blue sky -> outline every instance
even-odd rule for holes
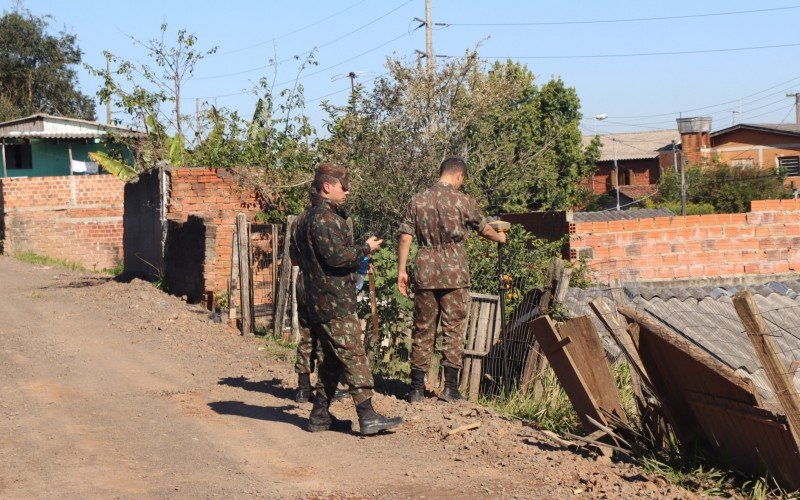
[[[712,115],[715,130],[732,124],[734,120],[757,123],[794,122],[793,101],[784,94],[800,91],[800,42],[795,33],[800,20],[800,2],[766,0],[761,2],[733,0],[704,2],[675,0],[671,2],[614,1],[509,1],[432,0],[433,22],[450,24],[433,30],[434,53],[457,56],[481,41],[481,56],[516,59],[527,64],[541,83],[556,75],[577,89],[582,104],[584,132],[639,131],[675,127],[675,117]],[[51,28],[75,33],[87,64],[104,68],[103,49],[134,61],[147,58],[142,48],[131,41],[130,36],[144,40],[157,36],[161,22],[196,33],[199,48],[219,47],[218,53],[198,63],[194,78],[185,84],[183,108],[193,112],[196,98],[251,115],[255,99],[246,92],[261,77],[274,75],[267,65],[269,58],[286,59],[318,47],[317,65],[301,77],[313,122],[321,128],[323,114],[319,109],[321,97],[345,105],[350,83],[344,75],[355,70],[365,85],[385,71],[384,62],[390,56],[414,60],[414,49],[425,50],[425,33],[412,18],[424,18],[424,0],[257,1],[245,0],[227,2],[163,0],[139,0],[135,2],[26,0],[22,4],[36,15],[52,14]],[[276,81],[279,89],[296,76],[297,66],[291,61],[279,65]],[[80,69],[80,86],[84,92],[94,96],[101,83]],[[794,46],[761,49],[640,56],[631,54],[708,51],[779,45]],[[608,118],[598,123],[593,116],[607,113]],[[11,9],[13,2],[2,0],[3,10]],[[754,10],[764,11],[722,15],[708,15]],[[651,19],[672,16],[695,16],[676,19]],[[98,117],[104,118],[104,109],[98,106]],[[574,57],[614,55],[626,57]]]

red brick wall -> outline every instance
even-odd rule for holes
[[[195,215],[203,218],[206,225],[206,244],[205,263],[203,272],[206,291],[227,291],[227,280],[230,274],[232,236],[235,229],[235,221],[238,213],[245,213],[249,221],[253,221],[255,214],[261,210],[261,204],[256,194],[239,186],[235,177],[229,172],[223,169],[188,168],[177,168],[169,171],[170,181],[170,191],[168,219],[178,221],[186,221],[190,215]]]
[[[570,257],[574,259],[585,256],[595,281],[602,284],[618,278],[624,281],[664,281],[678,279],[755,275],[768,275],[800,271],[800,199],[756,201],[752,202],[751,212],[744,214],[718,214],[682,217],[678,216],[605,222],[575,223],[571,227]]]
[[[113,267],[122,261],[122,248],[124,183],[112,175],[12,178],[0,179],[2,194],[0,201],[0,216],[3,220],[4,231],[2,245],[4,253],[12,254],[30,251],[55,258],[77,262],[90,269],[100,269]]]
[[[660,175],[659,160],[655,158],[654,159],[632,160],[618,160],[618,168],[621,175],[628,169],[632,172],[632,185],[649,185],[658,183]],[[613,178],[615,174],[615,170],[613,162],[598,162],[594,172],[594,184],[591,177],[583,180],[581,184],[587,187],[597,195],[608,193],[612,190],[614,185]]]

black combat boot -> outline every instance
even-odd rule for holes
[[[356,408],[359,420],[360,432],[363,435],[370,435],[399,426],[403,423],[403,419],[399,417],[388,418],[377,413],[372,406],[371,399],[367,400],[357,405]]]
[[[309,417],[308,430],[311,432],[317,432],[330,430],[341,431],[350,431],[352,428],[352,422],[349,420],[340,420],[331,415],[328,409],[329,403],[327,399],[316,393],[313,399],[313,406]]]
[[[405,399],[410,403],[416,403],[421,401],[424,397],[425,371],[417,369],[411,369],[411,384],[412,388],[410,392],[407,394]]]
[[[298,374],[298,387],[295,396],[294,400],[299,403],[304,403],[309,401],[311,397],[311,393],[310,374],[306,373]]]
[[[458,390],[458,380],[459,368],[447,367],[444,367],[445,383],[445,387],[439,396],[440,399],[449,402],[465,399]]]

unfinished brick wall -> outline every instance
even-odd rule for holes
[[[602,222],[576,223],[570,225],[570,257],[574,260],[585,257],[596,282],[605,283],[618,279],[625,281],[663,281],[679,279],[725,277],[748,275],[770,275],[800,271],[800,199],[753,201],[749,213],[666,217]]]
[[[78,263],[90,269],[112,268],[122,261],[122,248],[124,183],[112,175],[75,176],[12,178],[0,179],[0,247],[3,253],[14,254],[29,251],[59,259],[63,259]]]
[[[171,221],[186,222],[191,215],[202,218],[205,225],[205,256],[203,272],[204,291],[227,291],[227,280],[230,274],[232,247],[232,237],[235,230],[236,217],[238,213],[245,213],[249,221],[253,221],[256,213],[261,210],[262,205],[258,197],[253,191],[242,188],[232,174],[225,169],[183,168],[169,169],[170,190],[167,219]]]

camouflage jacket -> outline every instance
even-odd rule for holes
[[[311,323],[324,323],[356,312],[356,272],[362,257],[369,254],[369,247],[365,244],[361,246],[355,246],[352,232],[346,223],[347,215],[344,210],[325,200],[318,205],[310,207],[299,218],[291,241],[292,257],[299,261],[309,318]]]
[[[415,289],[445,289],[466,287],[470,285],[470,275],[464,243],[471,228],[481,232],[487,221],[474,199],[446,183],[438,183],[432,187],[416,194],[412,199],[399,227],[399,232],[415,236],[420,247],[415,260],[414,283]]]

